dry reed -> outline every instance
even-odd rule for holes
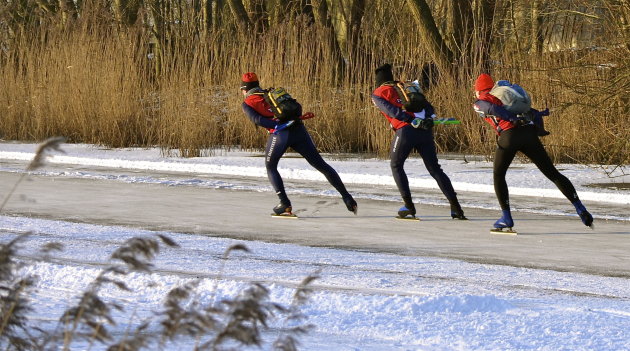
[[[39,25],[17,37],[0,66],[0,134],[10,140],[41,140],[53,135],[66,135],[70,142],[96,143],[113,147],[134,146],[160,146],[167,155],[174,151],[186,157],[203,155],[209,148],[239,146],[250,150],[264,147],[265,133],[251,124],[241,111],[242,97],[238,90],[241,73],[248,71],[257,71],[263,86],[283,86],[317,117],[306,124],[321,151],[371,153],[386,156],[392,134],[385,120],[372,105],[369,95],[374,88],[373,69],[384,62],[394,63],[396,76],[402,79],[421,78],[423,68],[431,60],[414,30],[412,19],[383,4],[366,12],[360,35],[350,53],[343,71],[339,69],[339,57],[333,49],[331,31],[298,17],[279,23],[262,34],[218,28],[204,37],[184,26],[164,47],[159,66],[143,27],[114,27],[97,15],[86,14],[72,26]],[[494,77],[514,80],[529,90],[537,107],[549,107],[553,114],[547,118],[547,127],[553,133],[544,140],[556,161],[609,164],[626,164],[630,162],[630,118],[628,98],[630,71],[627,48],[553,53],[536,56],[515,53],[508,48],[497,47],[492,52]],[[462,62],[454,76],[440,75],[426,92],[440,116],[460,118],[462,126],[440,126],[434,130],[439,151],[489,155],[494,148],[493,133],[472,111],[472,82],[481,69],[476,62]]]

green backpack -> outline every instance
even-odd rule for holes
[[[274,88],[272,87],[265,90],[264,97],[266,102],[270,105],[275,117],[279,119],[282,122],[286,122],[292,120],[296,120],[300,118],[301,107],[297,101],[282,87]]]

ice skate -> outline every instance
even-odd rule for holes
[[[451,215],[452,219],[467,220],[467,217],[465,217],[463,210],[459,204],[459,203],[456,202],[451,204]]]
[[[591,214],[587,211],[583,204],[579,201],[578,202],[573,204],[575,205],[576,211],[584,225],[588,226],[592,229],[594,228],[593,223],[593,218]]]
[[[512,218],[509,209],[508,211],[504,210],[502,217],[495,222],[493,226],[494,228],[490,230],[492,233],[507,234],[518,234],[514,229],[513,231],[514,222]]]
[[[273,209],[272,217],[276,217],[297,218],[297,216],[296,215],[292,213],[292,209],[291,205],[289,205],[282,203],[277,204]]]
[[[343,200],[348,210],[352,212],[356,215],[358,210],[358,206],[356,201],[351,197],[353,196],[346,196],[348,197],[344,197]]]
[[[415,206],[412,204],[408,205],[406,205],[402,207],[398,210],[398,216],[395,218],[400,219],[415,220],[419,220],[415,215],[416,213]]]

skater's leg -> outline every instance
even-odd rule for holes
[[[276,135],[270,135],[267,141],[265,152],[266,157],[265,162],[268,178],[282,205],[286,207],[290,207],[291,203],[286,194],[283,181],[277,168],[280,160],[287,148],[288,134],[290,133],[280,133]]]
[[[593,219],[591,214],[586,209],[580,200],[574,187],[570,180],[558,171],[551,160],[538,137],[536,137],[521,150],[538,168],[544,175],[554,183],[563,194],[574,206],[583,223],[587,226],[592,226]]]
[[[579,200],[578,196],[574,187],[568,178],[560,173],[554,165],[543,146],[538,137],[536,137],[531,139],[530,143],[525,144],[521,151],[529,158],[546,177],[554,183],[567,199],[573,203]]]
[[[509,199],[509,193],[506,180],[506,174],[509,167],[514,158],[517,151],[517,147],[512,139],[512,134],[505,130],[498,140],[497,147],[495,154],[493,168],[493,178],[495,193],[499,202],[502,212],[502,217],[494,223],[494,228],[510,228],[514,226],[514,223],[511,214]]]
[[[403,199],[407,198],[411,199],[411,194],[409,186],[408,178],[404,169],[404,164],[410,153],[413,149],[414,145],[404,130],[407,128],[398,129],[391,145],[390,154],[390,165],[395,182]]]
[[[425,166],[429,173],[437,182],[438,186],[449,202],[451,206],[451,214],[452,218],[462,219],[466,219],[462,209],[457,198],[456,193],[449,178],[442,169],[437,158],[437,153],[433,136],[431,131],[426,131],[422,130],[418,139],[418,145],[417,149],[423,160]]]
[[[292,136],[291,147],[302,156],[303,156],[308,163],[324,175],[328,181],[341,195],[343,200],[349,211],[356,212],[357,208],[357,204],[351,195],[347,190],[336,170],[325,161],[317,150],[315,145],[307,131],[304,128],[303,131],[298,130],[294,131]]]
[[[498,144],[495,153],[493,168],[493,182],[497,199],[502,210],[510,210],[509,193],[506,178],[506,173],[516,154],[517,148],[512,145],[510,132],[511,130],[502,133],[498,140]]]
[[[404,170],[404,163],[413,149],[414,145],[411,141],[415,138],[408,133],[416,130],[407,130],[410,128],[402,128],[398,130],[397,129],[395,137],[391,145],[390,152],[390,165],[395,182],[405,205],[399,209],[398,214],[401,217],[405,217],[409,215],[415,216],[416,210],[413,203],[407,176]]]
[[[423,160],[425,166],[430,175],[435,179],[440,189],[448,200],[456,199],[456,194],[449,178],[442,169],[438,161],[436,149],[433,137],[430,131],[421,131],[421,135],[419,139],[417,149]]]

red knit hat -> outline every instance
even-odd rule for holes
[[[493,80],[489,74],[484,73],[480,75],[479,76],[476,81],[474,87],[475,91],[483,91],[492,89],[494,85],[494,81]]]
[[[252,72],[248,72],[243,74],[242,79],[241,89],[244,90],[250,90],[254,88],[259,86],[259,82],[258,78],[256,74]]]

